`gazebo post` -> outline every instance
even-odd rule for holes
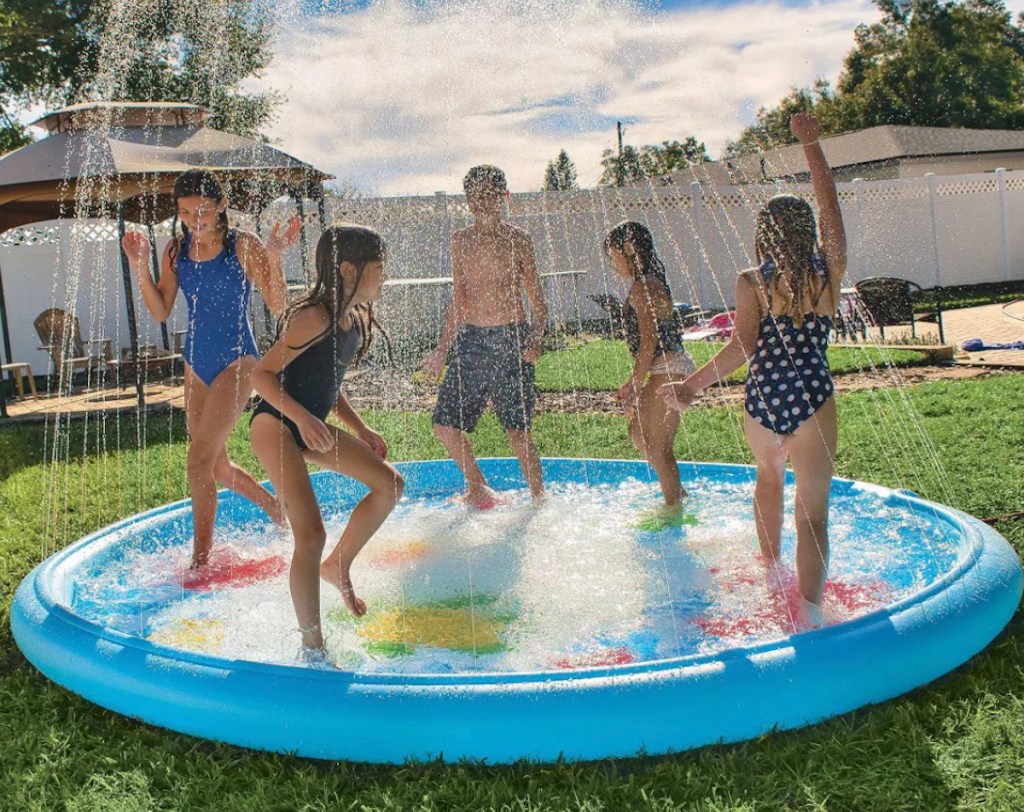
[[[160,263],[158,258],[158,254],[154,224],[150,223],[146,225],[151,247],[151,262],[154,281],[159,283],[160,277]],[[170,345],[168,329],[165,320],[160,325],[163,346],[166,351],[170,351]]]
[[[325,201],[322,188],[321,187],[317,200],[318,213],[321,227],[321,232],[325,231],[327,227],[327,219]]]
[[[127,255],[124,250],[122,243],[125,233],[125,224],[122,206],[119,202],[117,209],[118,233],[118,247],[120,259],[123,285],[125,290],[127,315],[130,335],[131,351],[136,373],[136,388],[138,405],[140,412],[145,408],[142,359],[140,357],[140,352],[135,309],[134,296],[130,268]]]
[[[12,363],[12,354],[10,338],[8,326],[8,320],[2,278],[2,269],[0,269],[0,327],[2,327],[2,336],[4,353],[2,363],[5,364]],[[8,418],[6,406],[6,390],[0,396],[0,418]],[[0,375],[0,387],[8,374],[5,373]]]
[[[303,199],[299,193],[293,188],[289,188],[289,193],[295,201],[298,215],[301,221],[300,232],[300,249],[302,261],[304,280],[308,286],[310,281],[309,264],[309,250],[306,232],[305,209]]]

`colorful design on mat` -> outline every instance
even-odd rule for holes
[[[474,596],[474,600],[462,597],[440,603],[385,609],[373,613],[357,625],[358,634],[367,641],[367,649],[370,653],[388,656],[401,656],[410,654],[420,647],[442,648],[476,655],[497,653],[508,649],[505,637],[515,617],[496,612],[494,606],[497,599],[493,596]],[[342,619],[337,612],[328,612],[328,618],[335,620]]]
[[[367,562],[370,566],[382,569],[409,564],[426,556],[429,551],[430,546],[426,540],[418,539],[397,547],[376,551],[368,557]]]
[[[573,655],[556,660],[554,664],[557,668],[572,670],[576,669],[627,664],[635,661],[634,657],[624,646],[614,648],[602,648],[595,651]]]
[[[287,562],[280,554],[261,558],[247,558],[230,549],[214,550],[210,562],[199,570],[187,569],[180,574],[180,583],[184,589],[192,591],[210,591],[219,587],[245,587],[269,579],[285,571],[289,567]]]
[[[216,653],[220,651],[224,636],[224,621],[210,618],[183,618],[174,620],[150,634],[147,638],[152,642],[173,648],[208,653]]]
[[[694,514],[659,509],[643,514],[636,522],[631,525],[634,529],[638,529],[647,532],[658,532],[668,529],[679,528],[685,526],[697,526],[701,523]]]
[[[702,616],[694,619],[694,623],[705,633],[718,638],[733,639],[747,638],[765,634],[774,630],[789,633],[797,631],[798,619],[802,617],[801,597],[794,579],[780,588],[771,589],[768,600],[746,615]],[[863,610],[880,607],[887,602],[891,589],[881,581],[865,585],[829,581],[825,585],[823,604],[826,615],[838,609],[845,619]],[[722,584],[723,589],[752,586],[757,580],[747,575]]]

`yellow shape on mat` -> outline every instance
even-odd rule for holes
[[[469,609],[436,607],[408,607],[403,609],[384,612],[359,626],[359,634],[375,644],[383,644],[416,646],[420,645],[466,651],[494,650],[503,647],[500,635],[506,628],[506,623],[500,619],[473,612]]]
[[[149,635],[149,641],[174,648],[211,653],[217,653],[222,646],[224,635],[224,622],[220,620],[204,618],[199,619],[183,618],[171,622]]]
[[[368,558],[368,563],[372,566],[380,568],[395,566],[406,564],[424,557],[429,552],[429,543],[424,540],[416,540],[398,547],[387,548],[376,551]]]

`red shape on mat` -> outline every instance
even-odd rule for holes
[[[181,573],[181,583],[184,589],[192,591],[210,591],[219,587],[239,587],[248,586],[271,578],[285,571],[289,564],[280,554],[261,558],[244,558],[231,550],[215,551],[207,565],[199,569],[189,569]]]
[[[572,669],[627,664],[634,661],[633,655],[626,649],[622,647],[608,648],[591,653],[560,659],[555,662],[556,667],[564,669]]]
[[[800,597],[795,579],[785,585],[783,590],[773,590],[768,602],[760,606],[752,614],[741,616],[704,616],[695,618],[693,622],[707,635],[722,638],[750,637],[773,627],[786,629],[792,626],[793,619],[801,616]],[[878,607],[884,603],[890,590],[882,581],[864,585],[841,582],[827,581],[824,589],[826,612],[829,604],[840,607],[849,612]],[[755,581],[748,576],[740,575],[721,584],[722,591],[730,591],[734,588],[749,585]]]

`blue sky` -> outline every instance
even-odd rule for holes
[[[565,148],[576,163],[582,184],[593,185],[601,174],[600,152],[615,145],[615,121],[626,121],[627,141],[640,145],[696,135],[715,155],[751,121],[758,106],[777,102],[791,85],[809,85],[820,75],[834,80],[853,41],[854,28],[879,16],[871,0],[663,2],[632,0],[385,0],[381,2],[294,0],[281,14],[273,64],[256,86],[278,91],[286,100],[269,133],[287,150],[366,192],[385,194],[429,194],[439,190],[455,192],[467,167],[487,161],[505,167],[513,190],[538,190],[546,163]]]

